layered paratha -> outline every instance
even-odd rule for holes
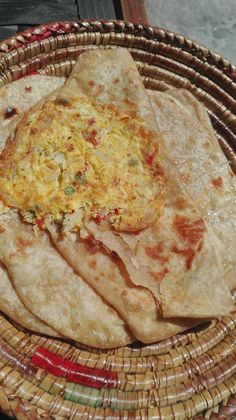
[[[169,161],[163,159],[163,164],[168,172],[169,162],[174,169],[182,185],[195,202],[206,224],[210,226],[215,236],[214,242],[218,257],[223,267],[223,275],[225,281],[231,290],[236,289],[236,256],[235,252],[236,240],[236,204],[235,200],[236,192],[236,179],[222,150],[217,139],[208,115],[202,104],[188,91],[181,89],[172,89],[164,93],[156,92],[149,92],[162,135],[163,144]]]
[[[215,231],[202,209],[182,182],[182,173],[176,168],[165,144],[165,136],[161,137],[152,106],[131,56],[127,51],[119,49],[83,53],[56,100],[48,97],[25,114],[14,135],[9,139],[1,160],[0,195],[6,205],[21,211],[25,221],[21,221],[14,212],[0,218],[5,227],[0,236],[0,258],[8,268],[18,294],[29,309],[33,308],[34,314],[70,338],[97,347],[113,347],[133,341],[135,337],[147,343],[166,338],[199,322],[200,318],[218,317],[230,312],[234,307],[229,290],[223,280],[229,269],[224,267],[220,258]],[[59,253],[54,249],[46,233],[42,229],[48,230]],[[59,306],[63,307],[63,317],[58,322]],[[30,276],[34,266],[32,286],[29,294]],[[26,221],[37,225],[33,228],[26,225]],[[184,164],[179,153],[178,165]]]
[[[210,228],[206,226],[200,214],[184,190],[180,189],[177,175],[170,170],[166,185],[167,200],[162,215],[155,226],[149,231],[143,231],[137,235],[135,248],[131,249],[125,241],[126,234],[117,234],[106,226],[106,222],[98,224],[90,220],[85,224],[92,235],[107,248],[117,253],[125,265],[131,280],[134,284],[148,288],[154,295],[158,305],[164,316],[208,317],[223,315],[233,308],[233,302],[229,291],[222,279],[222,273],[217,257],[214,245],[214,239]],[[145,119],[146,124],[150,123],[156,136],[156,142],[160,141],[148,97],[135,65],[127,51],[119,50],[102,52],[96,52],[96,68],[92,63],[94,56],[90,53],[82,55],[74,69],[72,74],[61,91],[61,95],[68,98],[72,91],[76,89],[81,95],[94,96],[99,100],[113,105],[133,116]],[[135,81],[135,91],[126,87],[131,84],[131,80]],[[105,78],[106,82],[102,88],[98,88],[98,83]],[[137,259],[137,246],[139,246],[139,256]],[[210,297],[207,303],[205,298],[206,294]],[[118,64],[114,64],[119,55]],[[129,92],[129,98],[124,96]],[[109,77],[104,76],[110,73]]]
[[[10,274],[17,293],[26,307],[36,316],[50,325],[62,334],[67,337],[90,346],[102,348],[110,348],[125,345],[133,340],[124,323],[114,310],[82,280],[82,278],[75,274],[67,263],[53,247],[50,242],[48,235],[41,230],[36,237],[32,226],[22,222],[19,216],[14,212],[9,212],[1,216],[0,249],[0,258],[7,268]]]
[[[114,253],[108,253],[107,250],[100,241],[95,241],[92,235],[88,234],[82,239],[78,233],[69,233],[65,236],[61,236],[61,231],[59,227],[55,225],[48,226],[48,227],[55,245],[71,266],[85,279],[87,283],[103,296],[105,300],[111,304],[125,321],[136,338],[145,343],[150,343],[164,339],[187,329],[199,323],[199,321],[188,319],[162,319],[155,300],[151,292],[147,289],[143,287],[138,287],[133,284],[120,258]]]
[[[20,325],[37,333],[45,334],[58,337],[61,335],[58,333],[26,309],[22,302],[16,293],[8,273],[5,267],[0,264],[0,283],[1,293],[0,306],[0,310],[8,316],[14,321],[21,324]]]

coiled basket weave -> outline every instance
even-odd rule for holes
[[[42,336],[23,330],[4,316],[0,314],[0,410],[18,419],[169,419],[188,419],[192,418],[229,419],[236,415],[236,314],[202,326],[153,345],[144,346],[139,344],[109,351],[101,351]],[[204,103],[208,110],[221,145],[233,168],[236,172],[236,69],[230,62],[208,49],[184,37],[162,29],[137,25],[121,21],[95,21],[59,22],[45,25],[22,33],[0,43],[0,86],[33,72],[60,76],[69,75],[78,55],[85,50],[121,46],[129,49],[136,61],[146,87],[150,89],[165,90],[171,87],[186,87]]]

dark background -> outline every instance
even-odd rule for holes
[[[8,38],[18,31],[21,31],[38,24],[61,20],[76,20],[86,18],[104,18],[108,19],[123,18],[119,0],[0,0],[0,39]]]
[[[136,23],[140,23],[147,24],[147,17],[145,7],[145,0],[0,0],[0,40],[5,39],[15,34],[28,28],[39,24],[62,20],[72,20],[97,18],[104,19],[122,19],[132,21]]]

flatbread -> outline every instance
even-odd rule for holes
[[[36,316],[50,325],[63,335],[86,345],[102,348],[110,348],[125,345],[133,340],[124,323],[114,310],[108,305],[77,275],[73,271],[51,244],[48,235],[41,231],[36,238],[32,226],[22,222],[14,211],[1,216],[0,251],[0,259],[7,267],[12,279],[15,289],[26,307]]]
[[[11,280],[5,267],[0,264],[0,287],[1,291],[0,306],[0,310],[8,316],[13,320],[18,323],[25,328],[29,329],[35,332],[52,336],[58,337],[61,335],[58,333],[39,319],[26,309],[16,293],[13,287]]]
[[[190,319],[186,320],[177,319],[163,320],[158,312],[155,300],[151,292],[143,287],[136,287],[131,281],[121,261],[117,256],[107,253],[102,244],[94,241],[89,237],[86,239],[81,239],[79,235],[75,233],[69,233],[62,238],[59,228],[55,225],[48,226],[54,243],[58,249],[75,271],[83,277],[89,285],[93,287],[108,302],[113,306],[125,321],[136,338],[145,343],[151,343],[157,341],[162,340],[187,329],[199,323]]]
[[[65,81],[65,77],[55,77],[40,75],[34,75],[32,76],[26,76],[6,85],[0,89],[0,152],[2,151],[10,132],[15,129],[23,113],[27,111],[32,106],[53,91],[61,87]]]
[[[106,104],[112,105],[126,113],[132,117],[140,118],[148,122],[148,128],[158,133],[158,129],[156,121],[153,117],[153,112],[150,100],[142,83],[136,66],[128,49],[118,48],[108,50],[90,51],[81,54],[69,77],[61,90],[61,96],[67,98],[77,95],[82,95],[91,97]]]
[[[148,288],[154,295],[164,317],[176,316],[193,317],[215,317],[224,315],[233,309],[233,302],[229,290],[223,282],[221,268],[218,262],[214,246],[214,237],[209,226],[207,227],[186,192],[180,189],[178,179],[169,164],[169,171],[166,186],[167,197],[162,216],[154,227],[140,233],[136,238],[136,245],[131,249],[126,242],[127,234],[116,234],[110,230],[102,223],[98,225],[89,221],[86,226],[96,239],[104,244],[106,248],[117,253],[122,260],[134,284]],[[134,62],[128,52],[122,49],[86,53],[80,57],[73,71],[60,93],[68,98],[74,92],[90,96],[95,94],[97,99],[106,103],[111,103],[128,114],[137,116],[145,119],[147,125],[151,125],[156,134],[156,140],[159,141],[154,115],[148,98]],[[135,89],[126,87],[131,84],[131,80],[135,80]],[[176,195],[180,201],[176,204]]]
[[[189,92],[183,89],[172,89],[164,93],[156,92],[149,92],[153,105],[168,157],[187,192],[195,202],[206,224],[210,226],[214,233],[214,244],[220,261],[223,267],[224,280],[232,291],[236,288],[236,255],[235,251],[236,245],[236,179],[220,146],[215,134],[208,115],[203,105]],[[162,163],[165,167],[165,159]]]

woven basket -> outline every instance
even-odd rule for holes
[[[185,419],[194,418],[229,419],[236,415],[236,314],[153,345],[144,346],[139,343],[116,350],[102,351],[33,334],[21,329],[1,314],[0,318],[0,407],[2,411],[18,419],[167,419]],[[203,102],[208,110],[221,145],[235,172],[236,168],[236,68],[221,56],[202,46],[181,36],[162,29],[137,25],[120,21],[80,21],[54,23],[29,30],[0,43],[0,86],[33,72],[60,76],[69,75],[78,55],[89,49],[121,46],[129,49],[137,63],[139,71],[147,88],[163,91],[171,87],[185,87]]]

